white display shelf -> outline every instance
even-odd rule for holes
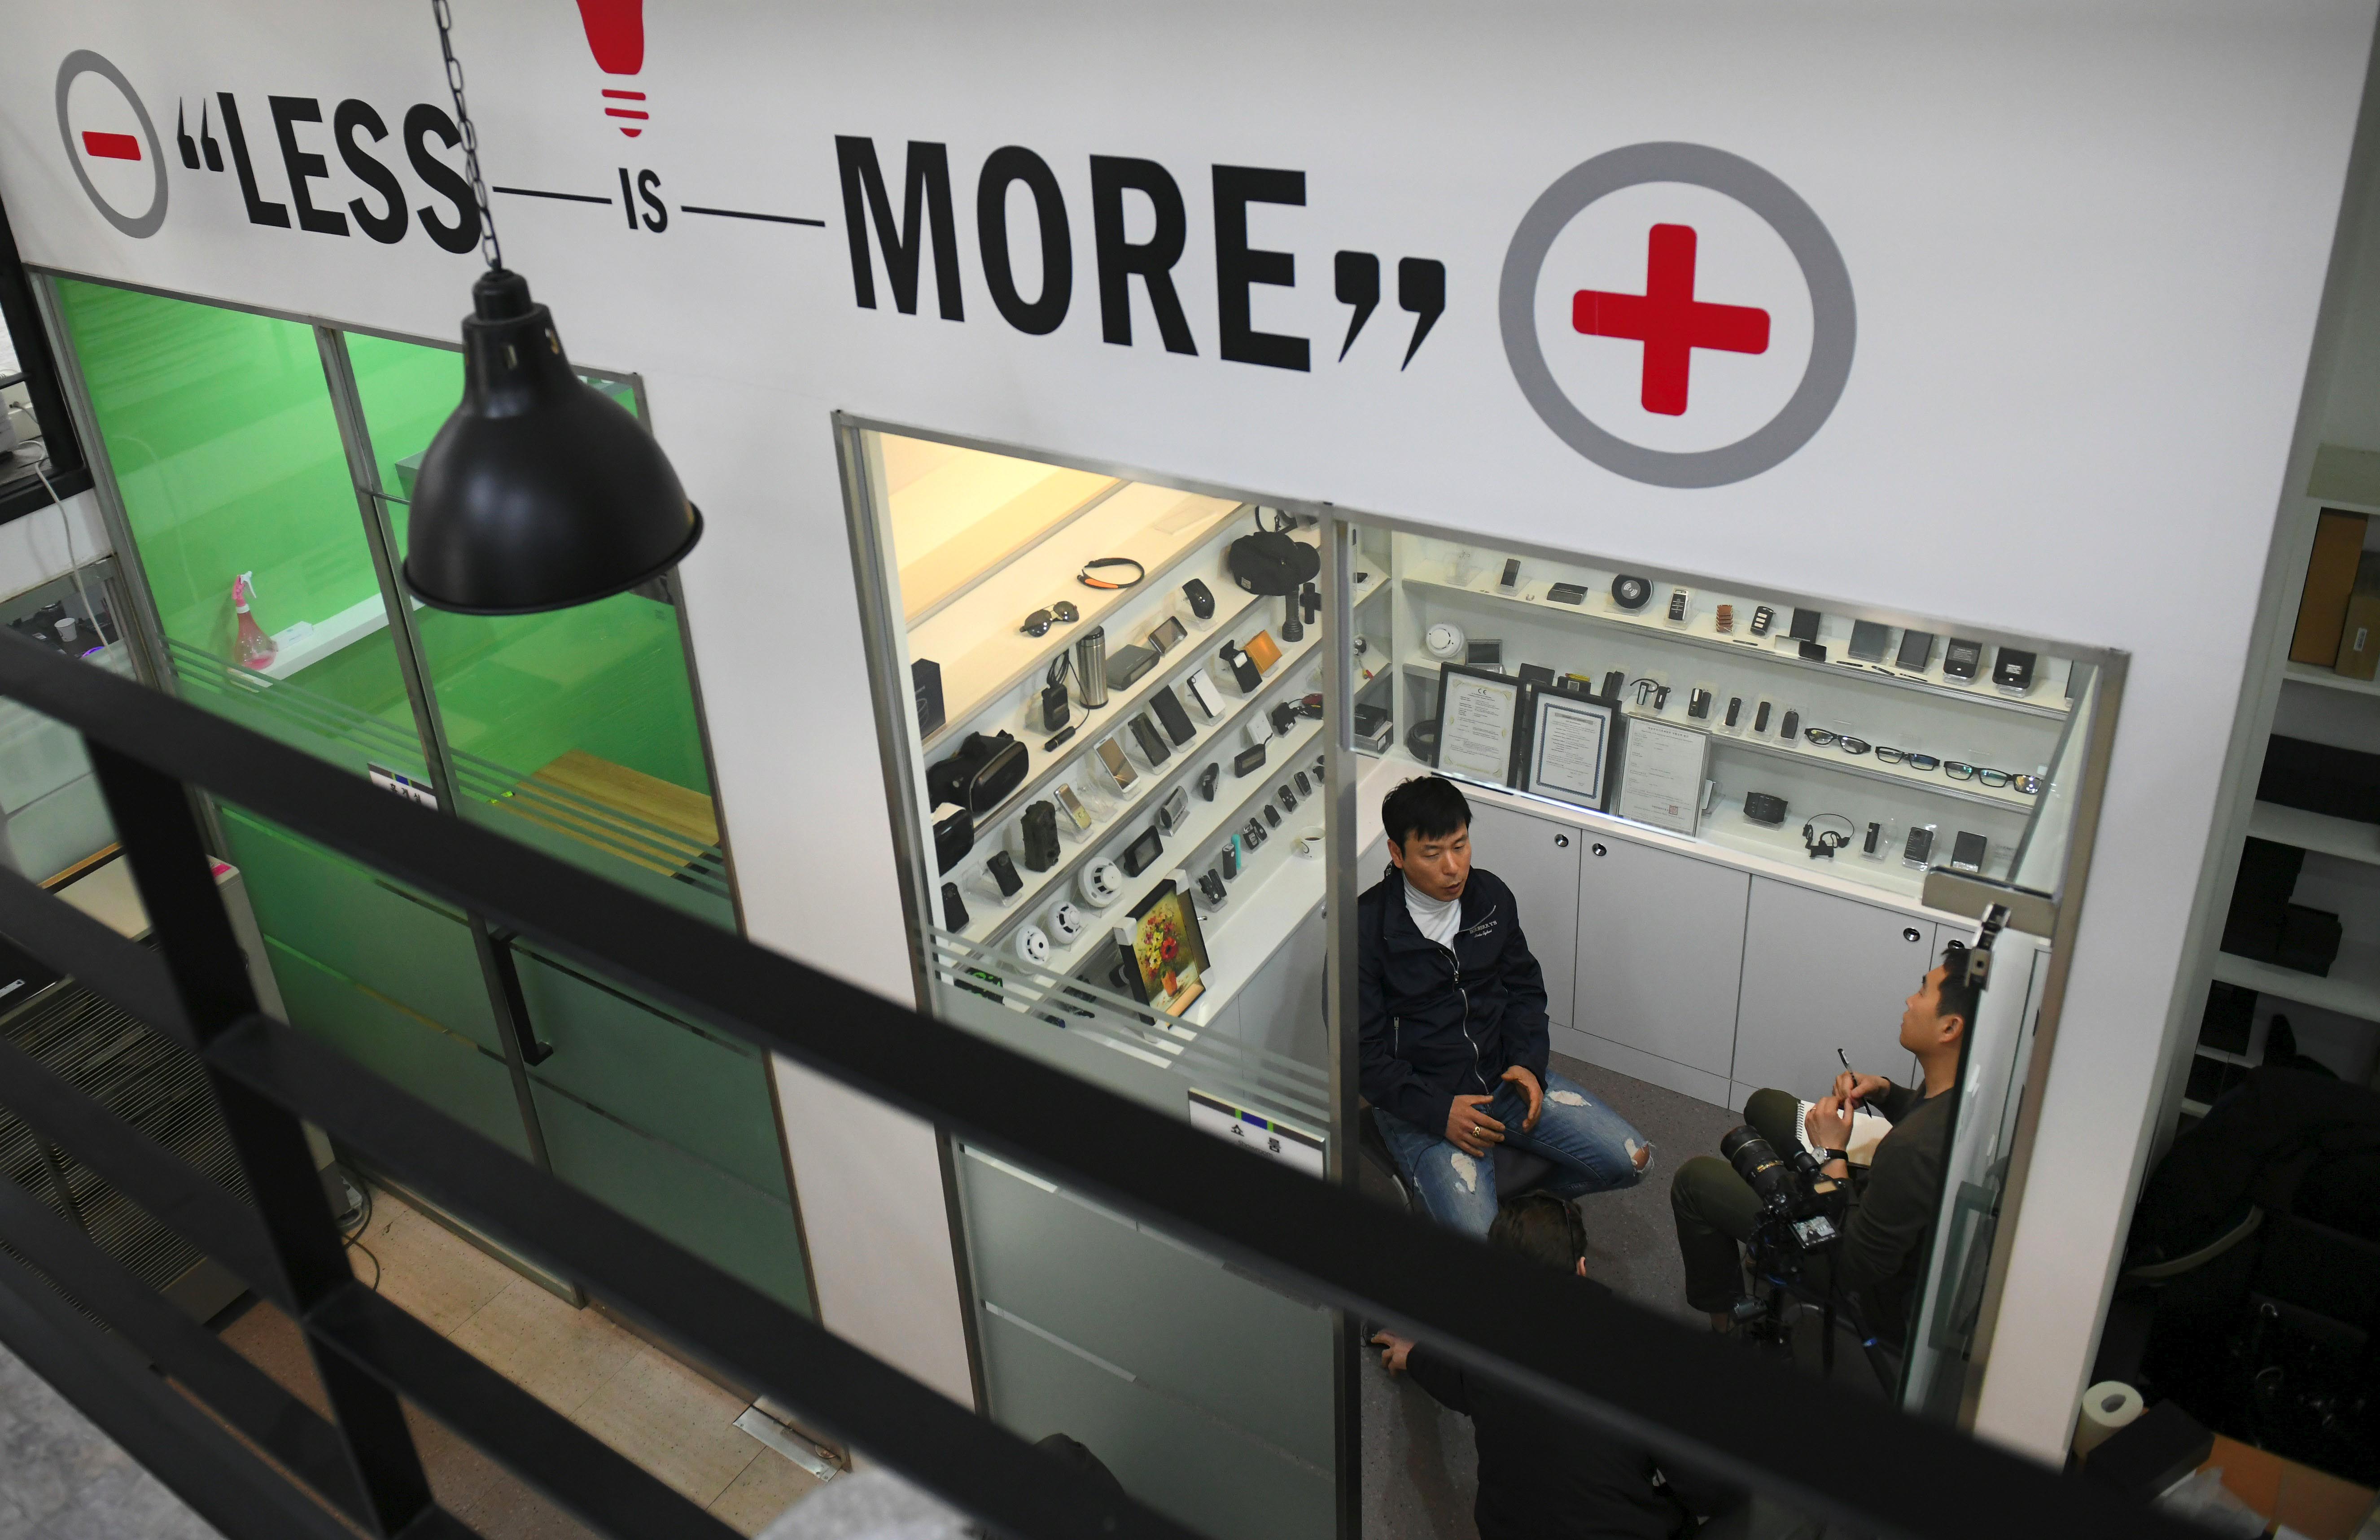
[[[1783,865],[1807,869],[1806,874],[1885,891],[1912,903],[1921,900],[1925,871],[1907,867],[1900,857],[1903,834],[1895,836],[1882,859],[1869,858],[1858,850],[1864,825],[1853,823],[1853,843],[1830,857],[1812,858],[1798,831],[1806,819],[1790,812],[1785,824],[1772,829],[1745,819],[1741,796],[1723,794],[1699,823],[1697,840]],[[1831,819],[1826,828],[1839,827]]]
[[[945,724],[924,741],[929,758],[943,739],[969,722],[996,698],[1045,673],[1050,663],[1078,637],[1146,594],[1167,588],[1177,568],[1194,558],[1245,505],[1135,483],[1106,496],[1066,529],[1068,539],[1045,542],[919,624],[908,632],[910,656],[933,659],[941,668]],[[1148,576],[1129,588],[1100,591],[1075,581],[1085,560],[1106,556],[1125,557],[1143,564]],[[1025,615],[1063,599],[1075,604],[1081,618],[1036,638],[1017,629]],[[1238,592],[1217,589],[1219,609]],[[1131,638],[1110,637],[1111,653]]]
[[[1762,639],[1746,633],[1755,605],[1734,601],[1737,631],[1724,636],[1716,630],[1715,599],[1697,593],[1688,621],[1674,624],[1666,619],[1664,586],[1657,585],[1655,597],[1641,612],[1618,611],[1605,588],[1591,588],[1581,605],[1556,603],[1543,597],[1550,586],[1539,580],[1523,584],[1519,593],[1408,574],[1401,579],[1409,587],[1430,588],[1551,616],[1758,661],[1783,670],[1852,679],[1991,709],[2054,719],[2065,719],[2071,708],[2062,696],[2064,672],[2039,668],[2031,690],[2019,697],[1983,682],[1971,686],[1944,679],[1937,660],[1921,675],[1870,663],[1813,662],[1777,649],[1778,631]],[[1790,611],[1778,610],[1779,627],[1790,623]]]
[[[2380,825],[2259,801],[2253,805],[2246,832],[2252,837],[2363,863],[2380,864]]]
[[[1192,881],[1212,863],[1213,853],[1252,817],[1320,735],[1321,722],[1305,719],[1288,736],[1272,740],[1265,774],[1222,782],[1212,804],[1192,800],[1190,817],[1177,834],[1164,837],[1164,855],[1145,871],[1115,903],[1099,910],[1075,900],[1087,925],[1075,941],[1061,946],[1053,935],[1050,958],[1038,970],[1068,976],[1112,944],[1112,930],[1135,906],[1176,869],[1187,872]],[[1304,825],[1293,812],[1255,852],[1244,850],[1241,875],[1227,883],[1229,899],[1223,916],[1211,917],[1201,908],[1202,931],[1246,901],[1253,905],[1254,888],[1261,888],[1280,861],[1312,867],[1318,876],[1322,865],[1295,856],[1290,846]],[[983,942],[988,948],[1004,943],[1015,924],[1038,916],[1040,905],[1022,896]],[[1101,848],[1113,824],[1086,837],[1091,849]],[[1038,899],[1072,898],[1071,886],[1062,893],[1045,888]],[[1220,938],[1210,935],[1208,949],[1212,961]],[[1219,1004],[1229,992],[1209,987]]]
[[[2369,1021],[2380,1023],[2380,949],[2350,943],[2342,945],[2327,976],[2313,975],[2217,951],[2212,975],[2220,981]]]
[[[1122,828],[1152,814],[1166,787],[1178,781],[1209,752],[1224,764],[1216,804],[1199,803],[1193,787],[1192,827],[1201,812],[1220,806],[1233,787],[1260,778],[1232,779],[1228,756],[1237,752],[1236,731],[1243,722],[1257,721],[1286,694],[1303,693],[1302,663],[1322,639],[1318,626],[1285,652],[1261,687],[1215,721],[1199,724],[1190,743],[1174,746],[1166,766],[1153,770],[1135,762],[1137,790],[1126,797],[1105,792],[1113,807],[1077,837],[1069,837],[1070,824],[1061,819],[1062,858],[1046,872],[1031,872],[1017,863],[1024,882],[1017,895],[1003,906],[963,883],[970,912],[968,925],[957,933],[971,940],[989,944],[1000,941],[1047,895],[1070,883],[1075,872]],[[1033,785],[1042,790],[1074,769],[1099,739],[1124,727],[1130,715],[1110,711],[1092,731],[1078,734],[1081,750],[1057,759]],[[1004,845],[1004,830],[981,836],[965,868],[970,879],[983,863],[974,857]],[[1266,770],[1275,774],[1282,761],[1281,745],[1300,740],[1298,730],[1285,738],[1269,739]],[[1003,809],[1018,804],[1022,789],[1001,806]],[[1301,730],[1318,725],[1301,718]],[[1169,851],[1180,842],[1168,838]]]
[[[1952,782],[1940,769],[1930,771],[1876,762],[1872,756],[1847,756],[1839,749],[1807,745],[1805,741],[1789,746],[1773,735],[1756,735],[1741,727],[1731,730],[1718,724],[1720,718],[1700,722],[1684,716],[1683,692],[1672,691],[1673,710],[1656,712],[1626,702],[1621,709],[1629,718],[1661,721],[1706,733],[1713,741],[1713,748],[1733,747],[1774,756],[1839,772],[1912,788],[1937,796],[2032,814],[2040,798],[2007,789],[1994,790],[1976,782]],[[1405,659],[1406,671],[1437,679],[1441,661],[1420,654]],[[1714,712],[1724,709],[1714,702]]]
[[[273,661],[263,669],[251,671],[270,679],[281,680],[388,627],[387,611],[382,599],[376,594],[317,624],[299,622],[272,635],[277,650]],[[419,610],[422,604],[407,596],[414,609]]]
[[[2294,661],[2287,664],[2284,671],[2284,681],[2312,685],[2353,694],[2380,697],[2380,680],[2362,680],[2340,675],[2326,668]]]
[[[1301,802],[1298,812],[1285,817],[1281,828],[1255,854],[1257,860],[1229,888],[1229,901],[1220,913],[1200,912],[1209,958],[1208,989],[1184,1014],[1190,1025],[1204,1027],[1271,958],[1324,894],[1325,861],[1320,855],[1300,857],[1294,849],[1298,837],[1310,834],[1318,852],[1325,834],[1320,804],[1310,820],[1305,818],[1307,804]]]

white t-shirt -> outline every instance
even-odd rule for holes
[[[1460,894],[1455,899],[1442,901],[1431,898],[1418,890],[1407,879],[1405,888],[1409,912],[1421,933],[1428,940],[1451,949],[1453,939],[1460,928],[1461,911]]]

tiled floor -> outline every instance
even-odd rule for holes
[[[135,1536],[147,1540],[215,1540],[217,1534],[24,1364],[0,1348],[0,1540],[99,1540]]]
[[[818,1485],[814,1477],[733,1425],[747,1404],[591,1310],[577,1310],[383,1191],[375,1193],[373,1218],[352,1257],[359,1276],[370,1279],[377,1258],[381,1292],[740,1532],[754,1535],[787,1506]],[[439,1501],[491,1540],[541,1540],[591,1534],[464,1442],[408,1407],[409,1415]],[[295,1326],[269,1305],[256,1304],[223,1330],[225,1340],[318,1406],[320,1393]]]

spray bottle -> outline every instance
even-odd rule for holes
[[[270,668],[276,659],[277,649],[273,642],[261,628],[250,612],[249,600],[254,591],[253,572],[241,574],[235,581],[233,594],[237,614],[237,658],[241,666],[261,671]]]

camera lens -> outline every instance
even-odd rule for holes
[[[1795,1194],[1791,1172],[1771,1145],[1749,1125],[1741,1125],[1719,1141],[1719,1151],[1767,1207],[1781,1214],[1791,1209]]]

